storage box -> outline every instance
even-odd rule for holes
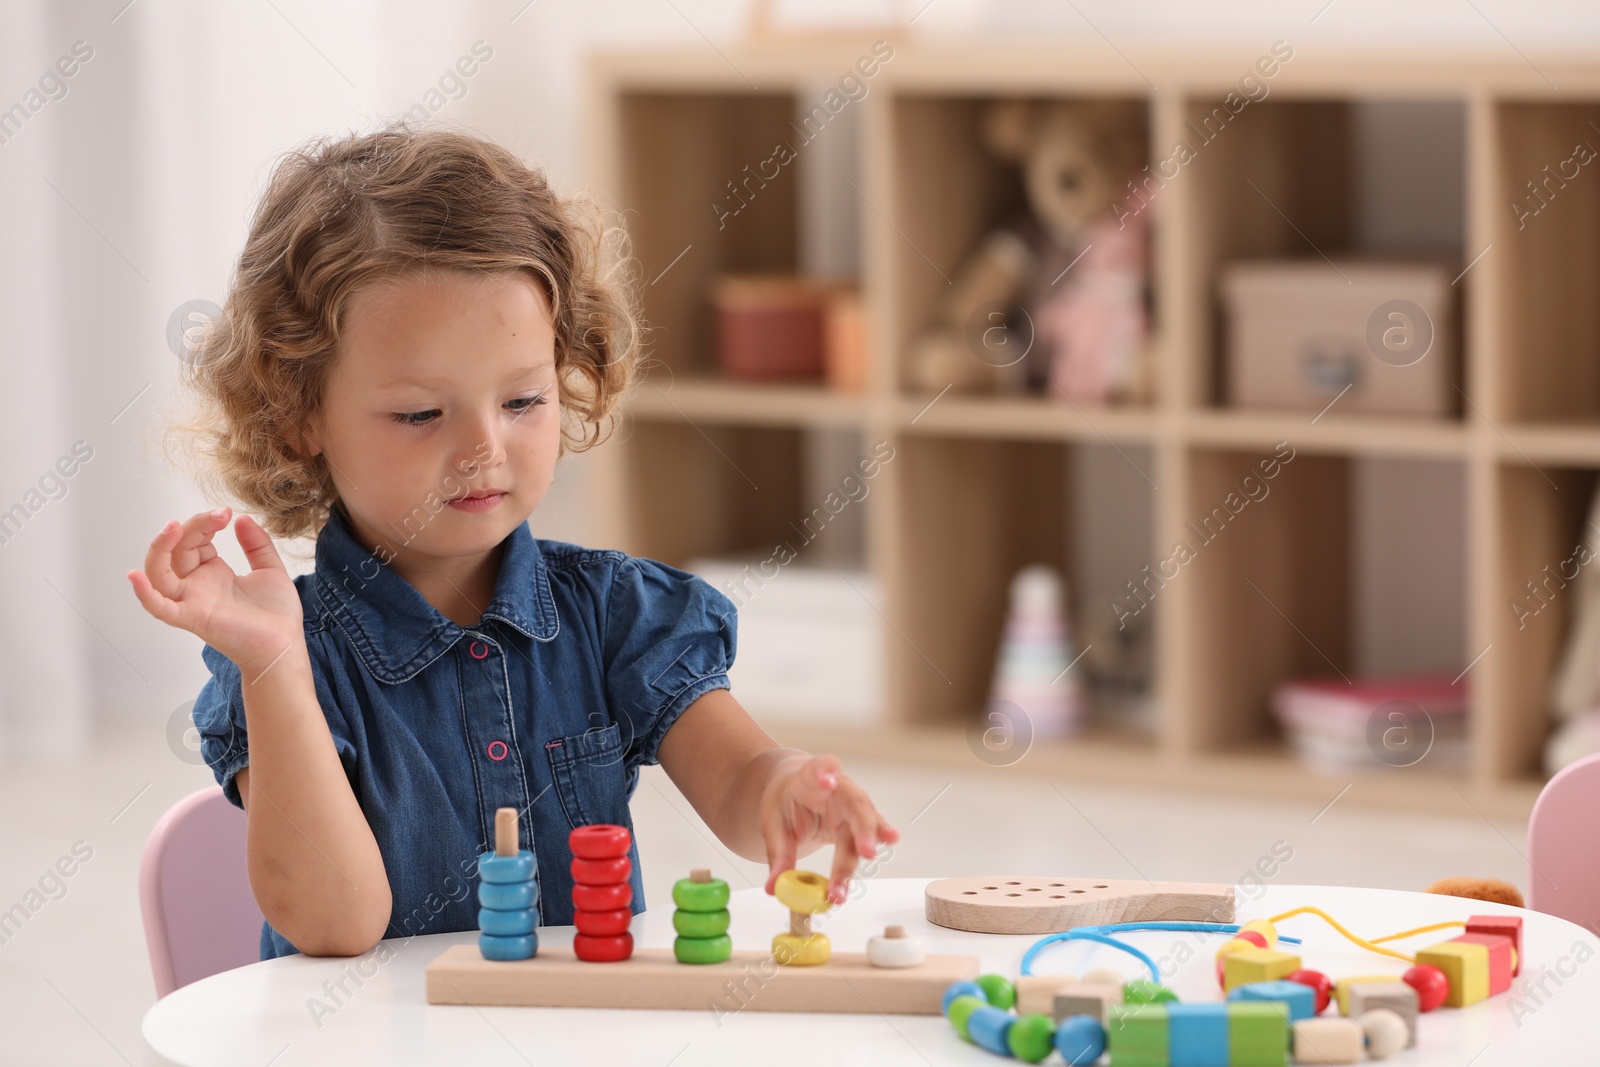
[[[869,573],[808,566],[796,560],[781,566],[774,558],[693,559],[684,566],[732,599],[738,610],[736,657],[729,674],[733,694],[758,722],[803,720],[808,723],[868,727],[881,723],[884,706],[881,619],[882,598],[877,581]]]
[[[1329,261],[1321,260],[1239,262],[1224,266],[1219,280],[1225,309],[1226,398],[1235,407],[1320,412],[1338,397],[1331,413],[1446,417],[1457,412],[1458,324],[1449,264]]]
[[[716,332],[719,367],[727,378],[748,381],[787,380],[826,380],[833,388],[860,390],[864,373],[864,327],[857,287],[849,281],[776,275],[724,275],[714,281],[710,296]]]

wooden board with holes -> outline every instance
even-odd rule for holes
[[[898,969],[870,967],[864,953],[834,952],[827,963],[813,966],[778,966],[767,951],[735,951],[728,961],[694,966],[678,963],[670,949],[636,948],[629,959],[609,964],[578,961],[567,946],[545,946],[531,959],[512,961],[484,960],[475,942],[452,946],[426,967],[427,1003],[513,1006],[866,1013],[939,1015],[943,992],[953,982],[978,976],[979,960],[977,956],[929,954],[920,966]]]
[[[939,926],[979,933],[1014,934],[1043,934],[1060,932],[1086,925],[1141,921],[1233,922],[1235,914],[1234,886],[1226,884],[1016,876],[950,878],[929,882],[925,892],[925,918]]]

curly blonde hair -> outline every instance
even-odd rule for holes
[[[325,457],[298,450],[307,417],[318,410],[327,376],[336,359],[343,317],[353,295],[383,280],[436,268],[528,273],[542,286],[553,312],[556,366],[563,410],[561,450],[584,451],[609,435],[618,401],[633,380],[641,348],[636,281],[621,229],[605,227],[600,210],[585,197],[559,198],[539,169],[527,167],[507,149],[470,134],[444,129],[411,130],[398,123],[368,134],[316,139],[280,160],[257,208],[221,314],[210,323],[180,375],[199,411],[172,426],[169,440],[186,442],[195,475],[213,498],[237,500],[275,538],[315,537],[337,498]]]

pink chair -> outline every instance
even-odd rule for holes
[[[1571,763],[1552,777],[1538,796],[1530,817],[1528,836],[1529,883],[1528,907],[1570,920],[1600,934],[1600,753]]]
[[[259,961],[263,917],[248,882],[245,813],[228,802],[219,787],[210,787],[186,796],[165,813],[153,829],[143,850],[140,872],[141,909],[158,999],[185,985],[218,972]]]

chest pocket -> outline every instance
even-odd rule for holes
[[[558,797],[571,827],[603,823],[630,826],[627,775],[624,763],[624,748],[619,726],[614,722],[602,727],[593,727],[579,734],[557,739],[546,744],[545,749]]]

